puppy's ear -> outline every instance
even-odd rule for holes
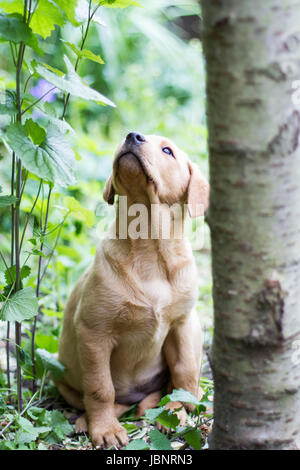
[[[112,174],[107,180],[104,187],[103,193],[103,197],[106,202],[111,205],[115,204],[114,203],[115,191],[112,182]]]
[[[190,179],[187,191],[187,199],[188,209],[190,217],[194,217],[203,216],[208,207],[209,203],[209,185],[208,183],[201,174],[198,168],[194,163],[188,162],[190,173]]]

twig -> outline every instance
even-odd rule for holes
[[[36,385],[36,379],[35,374],[36,376],[35,359],[35,340],[37,320],[37,314],[34,319],[32,330],[31,345],[32,369],[33,378],[32,383],[32,390],[34,394]],[[42,239],[40,247],[40,251],[43,252],[44,242],[44,238],[47,228],[49,212],[51,194],[53,186],[50,186],[49,189],[47,201],[46,212],[45,220],[44,225],[42,232]],[[36,297],[38,298],[40,293],[41,275],[42,260],[42,256],[39,256],[38,273],[36,292]]]
[[[32,207],[28,215],[23,229],[20,245],[19,251],[21,252],[21,250],[25,234],[27,226],[29,222],[29,220],[32,214],[36,204],[41,190],[41,185],[42,187],[43,180],[41,180],[40,183],[37,195],[34,202]]]

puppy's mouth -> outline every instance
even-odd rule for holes
[[[116,163],[116,167],[115,176],[117,177],[118,175],[120,163],[120,160],[126,155],[133,155],[139,164],[140,167],[142,171],[146,178],[147,182],[154,182],[152,176],[150,176],[143,160],[139,154],[131,150],[127,150],[123,152],[117,157]]]

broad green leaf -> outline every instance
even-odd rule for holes
[[[51,426],[53,431],[57,437],[57,438],[61,440],[63,439],[73,431],[73,428],[68,421],[61,412],[57,410],[53,410],[51,413]]]
[[[202,436],[200,430],[196,429],[184,434],[184,439],[192,448],[196,450],[200,450],[202,447]]]
[[[125,448],[124,446],[124,450],[145,450],[149,449],[149,444],[148,444],[142,439],[133,439]]]
[[[164,434],[157,430],[152,430],[149,432],[149,436],[151,441],[151,447],[150,445],[151,450],[172,450],[172,448],[170,442]]]
[[[156,419],[158,422],[167,428],[171,428],[174,429],[178,426],[179,422],[179,420],[176,414],[166,410],[164,410]]]
[[[62,186],[67,186],[75,183],[75,178],[73,174],[73,169],[75,161],[74,153],[70,147],[68,142],[55,126],[50,124],[47,129],[47,138],[39,145],[35,145],[28,136],[24,127],[20,123],[10,124],[7,130],[7,139],[8,143],[12,149],[21,160],[25,168],[35,175],[47,181],[60,184]]]
[[[8,195],[6,196],[0,196],[0,208],[3,207],[8,206],[14,204],[18,201],[18,198],[15,196]]]
[[[24,320],[29,319],[33,317],[37,314],[38,310],[38,302],[33,288],[31,287],[20,290],[11,296],[3,306],[0,312],[0,319],[4,321],[14,321],[21,322]]]
[[[36,334],[35,343],[37,348],[44,349],[48,351],[52,354],[57,352],[58,350],[58,339],[51,335],[40,334]]]
[[[15,442],[13,441],[5,440],[1,440],[0,443],[0,450],[16,450],[17,448],[17,446]]]
[[[80,2],[83,0],[55,0],[55,2],[61,9],[65,14],[67,18],[74,26],[78,25],[78,23],[76,20],[75,12],[78,1]]]
[[[41,426],[43,427],[34,427],[34,425],[27,419],[21,416],[17,418],[17,423],[19,427],[15,435],[15,442],[18,444],[22,444],[31,442],[36,440],[40,434],[51,431],[51,427]]]
[[[40,360],[45,370],[49,370],[56,378],[60,378],[65,370],[65,366],[62,364],[49,352],[47,350],[38,348],[37,350],[36,348],[36,355]]]
[[[48,69],[45,65],[39,64],[35,65],[35,70],[38,74],[61,90],[70,94],[81,98],[87,100],[91,100],[101,104],[111,105],[109,106],[115,107],[115,104],[113,102],[97,91],[91,88],[83,82],[79,76],[75,71],[72,65],[67,56],[64,56],[64,60],[67,68],[67,73],[63,76],[61,76]]]
[[[2,90],[0,93],[0,114],[7,114],[11,115],[17,113],[16,100],[16,95],[14,91],[10,90]]]
[[[0,13],[0,39],[11,41],[17,43],[23,42],[32,48],[42,56],[43,52],[38,45],[38,40],[32,32],[31,28],[24,22],[23,17],[19,14],[13,14],[4,15]]]
[[[5,274],[5,279],[7,283],[8,284],[12,284],[12,280],[14,282],[16,278],[16,265],[14,265],[6,270],[4,276]],[[21,280],[22,280],[29,276],[31,271],[31,269],[29,266],[25,265],[21,268],[20,272],[20,276]]]
[[[162,413],[165,409],[165,407],[163,405],[162,407],[149,409],[146,410],[145,413],[146,418],[150,420],[150,421],[154,421],[158,416],[162,414]]]
[[[94,212],[83,207],[81,205],[74,197],[68,196],[64,198],[64,205],[76,219],[81,221],[85,223],[88,227],[92,227],[94,224]]]
[[[126,430],[128,434],[130,434],[138,430],[138,427],[135,425],[131,423],[126,423],[126,422],[121,425],[126,429]]]
[[[37,407],[35,406],[30,406],[26,412],[29,417],[35,421],[39,419],[40,421],[45,416],[46,410],[47,409]]]
[[[54,125],[60,132],[64,134],[68,133],[70,135],[75,135],[75,132],[71,125],[64,120],[58,118],[56,114],[56,110],[52,103],[41,101],[40,101],[33,106],[41,112],[41,119],[46,123],[50,123]],[[23,100],[23,109],[36,102],[37,98],[30,95],[26,94]],[[1,104],[0,106],[0,113],[1,111]],[[33,107],[30,109],[34,109]]]
[[[104,64],[104,62],[100,55],[97,55],[90,51],[91,50],[84,49],[80,50],[76,45],[67,41],[62,41],[80,58],[85,58],[91,60],[100,64]]]
[[[177,401],[185,403],[190,403],[195,405],[199,405],[201,403],[200,402],[192,393],[187,391],[183,389],[179,389],[177,390],[173,390],[173,392],[172,393],[167,395],[160,400],[159,406],[164,405],[170,401],[176,402]]]
[[[21,443],[27,443],[32,441],[36,439],[37,438],[39,433],[35,430],[34,425],[27,419],[21,416],[19,416],[17,420],[17,423],[19,428],[17,432],[16,431],[15,439],[16,443],[20,444]]]
[[[142,5],[138,2],[134,0],[105,0],[101,2],[102,5],[109,8],[125,8],[129,6],[136,6],[141,7]],[[94,3],[99,3],[99,1],[97,1]]]
[[[0,38],[17,43],[23,42],[27,42],[30,38],[32,34],[30,29],[24,21],[22,16],[18,14],[6,15],[0,14]]]
[[[54,4],[47,0],[39,0],[38,5],[32,16],[30,24],[31,27],[34,32],[42,36],[44,39],[51,35],[51,32],[55,29],[55,25],[63,25],[65,21],[63,15],[59,9]]]
[[[34,144],[38,145],[42,143],[46,138],[46,131],[37,123],[31,119],[27,119],[25,123],[25,128],[27,133],[30,137]]]
[[[25,369],[31,366],[32,366],[32,362],[31,357],[22,347],[18,346],[17,349],[17,355],[19,362],[22,367],[23,365]]]
[[[7,13],[16,13],[23,14],[24,10],[24,5],[23,0],[1,0],[0,3],[0,8]]]

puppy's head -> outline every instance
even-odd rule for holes
[[[170,205],[177,203],[187,203],[191,218],[202,214],[208,208],[209,190],[209,185],[200,173],[198,167],[189,160],[186,154],[167,138],[154,135],[146,135],[130,132],[117,149],[114,160],[112,174],[107,181],[103,193],[104,198],[109,204],[113,204],[115,195],[129,196],[137,202],[141,202],[146,197],[150,198],[151,202],[156,201]]]

